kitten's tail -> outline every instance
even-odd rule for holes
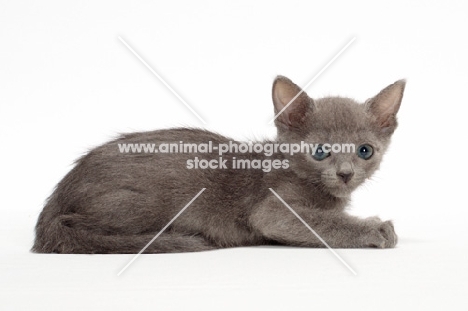
[[[41,253],[69,253],[84,254],[139,253],[154,237],[157,233],[152,234],[130,235],[105,235],[91,230],[87,230],[85,225],[79,223],[83,221],[83,216],[75,214],[58,215],[51,212],[53,201],[50,199],[40,216],[36,228],[36,238],[31,251]],[[218,248],[204,238],[199,236],[184,235],[172,232],[168,233],[163,233],[148,246],[144,253],[163,253],[190,252],[208,250]]]

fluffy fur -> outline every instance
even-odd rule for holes
[[[148,247],[146,253],[184,252],[199,251],[227,247],[273,244],[312,247],[323,247],[322,243],[267,189],[273,189],[333,248],[362,248],[367,247],[390,248],[396,246],[397,238],[391,221],[382,221],[376,217],[362,219],[348,215],[344,210],[352,192],[377,170],[397,125],[396,116],[402,99],[405,81],[398,81],[383,90],[376,96],[361,104],[347,98],[333,97],[312,100],[304,91],[275,121],[278,131],[277,142],[341,143],[370,144],[374,150],[373,156],[366,161],[355,154],[333,153],[323,161],[317,161],[308,154],[274,154],[271,158],[261,154],[226,154],[222,157],[230,163],[232,158],[289,160],[289,169],[274,169],[267,174],[260,169],[186,169],[186,161],[197,156],[204,159],[218,159],[218,154],[202,154],[120,153],[117,143],[149,143],[174,142],[205,143],[211,140],[214,144],[228,142],[229,138],[205,130],[182,128],[128,134],[94,149],[77,161],[75,167],[64,177],[48,200],[38,220],[33,251],[41,253],[137,253],[203,188],[207,188],[178,219]],[[279,76],[273,84],[273,102],[276,115],[301,89],[287,78]]]

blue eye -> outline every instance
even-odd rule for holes
[[[330,156],[330,154],[329,152],[327,153],[323,151],[322,145],[319,145],[317,149],[313,155],[312,153],[312,157],[316,160],[321,161]]]
[[[370,158],[373,154],[373,150],[372,146],[368,145],[369,144],[366,144],[359,146],[357,150],[357,155],[361,158],[366,160]]]

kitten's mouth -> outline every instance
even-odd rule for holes
[[[354,189],[351,185],[343,183],[336,185],[329,187],[328,186],[329,191],[333,196],[338,197],[348,197]]]

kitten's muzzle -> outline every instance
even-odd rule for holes
[[[336,174],[339,178],[341,180],[346,184],[351,180],[354,174],[354,172],[337,172]]]
[[[342,181],[346,184],[351,180],[354,175],[352,164],[348,162],[345,162],[340,165],[339,164],[339,169],[337,170],[336,175],[338,178],[338,179]]]

